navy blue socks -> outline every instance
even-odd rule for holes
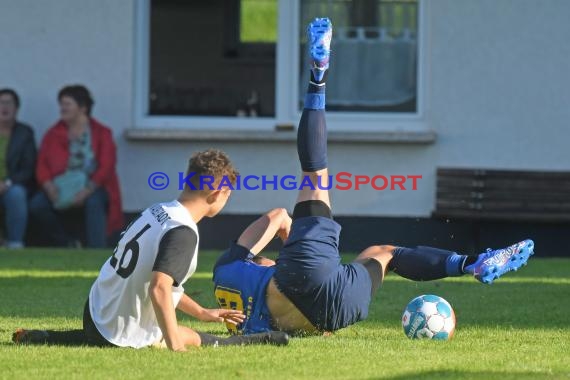
[[[297,143],[297,147],[299,158],[303,171],[308,172],[314,172],[327,167],[327,133],[324,110],[315,110],[304,108],[298,130]]]
[[[477,257],[461,255],[454,252],[441,249],[423,246],[419,246],[414,248],[397,247],[394,251],[393,258],[389,265],[389,269],[401,276],[416,281],[426,281],[440,279],[447,277],[460,276],[466,273],[463,271],[466,261],[470,262]]]
[[[321,81],[316,81],[311,71],[311,79],[305,99],[303,113],[299,125],[297,139],[297,147],[299,158],[303,171],[308,172],[314,172],[327,167],[327,132],[325,116],[325,82],[327,74],[326,71]]]

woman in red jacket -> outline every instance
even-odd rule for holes
[[[124,227],[118,178],[116,172],[116,150],[111,130],[91,117],[91,110],[94,103],[87,88],[81,85],[75,85],[62,88],[58,95],[61,119],[46,132],[40,147],[36,170],[36,178],[42,190],[33,197],[30,203],[30,212],[35,222],[40,224],[50,239],[58,246],[74,246],[76,241],[65,230],[60,219],[60,211],[72,207],[85,207],[86,240],[87,246],[95,248],[106,247],[106,236]]]

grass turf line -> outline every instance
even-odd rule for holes
[[[338,332],[331,337],[310,337],[293,339],[288,347],[235,347],[191,349],[188,353],[178,354],[152,349],[125,349],[77,347],[14,346],[10,340],[11,334],[16,327],[61,329],[80,328],[82,306],[92,282],[110,251],[28,249],[16,252],[0,250],[0,379],[36,378],[147,378],[186,377],[194,379],[236,378],[387,379],[497,378],[506,379],[570,378],[570,366],[567,353],[570,339],[567,317],[570,313],[568,273],[570,259],[531,259],[529,266],[500,280],[495,285],[485,286],[466,276],[442,281],[415,283],[390,274],[372,304],[368,319]],[[456,335],[450,342],[411,341],[404,336],[400,324],[401,313],[407,302],[417,295],[427,293],[437,294],[447,299],[453,306],[458,319]],[[216,307],[212,293],[211,270],[218,253],[205,251],[200,254],[197,273],[185,286],[187,293],[206,307]],[[220,334],[225,332],[224,325],[198,322],[190,318],[180,316],[181,323],[200,330]],[[344,259],[349,262],[354,255],[345,255]]]

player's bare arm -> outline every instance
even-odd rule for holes
[[[152,273],[152,279],[149,288],[149,293],[157,319],[160,328],[162,332],[167,346],[170,350],[177,351],[185,351],[185,344],[180,338],[178,332],[178,323],[176,317],[175,309],[172,300],[172,291],[173,279],[169,275],[156,271]],[[197,345],[200,345],[198,340]]]
[[[208,309],[203,307],[186,294],[184,294],[181,299],[177,307],[181,311],[204,322],[224,322],[236,325],[243,322],[245,316],[241,311],[228,309]]]
[[[285,209],[281,208],[277,208],[271,210],[262,216],[246,228],[237,241],[238,244],[248,249],[252,253],[256,255],[264,249],[267,245],[272,240],[277,236],[284,242],[288,237],[292,221]]]

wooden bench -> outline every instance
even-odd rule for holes
[[[437,187],[436,206],[433,216],[439,218],[455,218],[479,220],[529,221],[542,222],[570,222],[570,172],[492,170],[480,169],[437,168]]]

